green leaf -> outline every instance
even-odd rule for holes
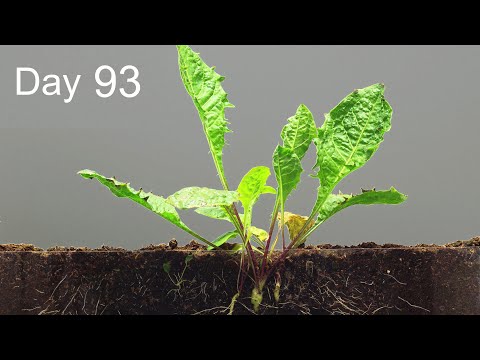
[[[224,172],[223,163],[223,149],[225,145],[225,134],[229,132],[228,123],[225,117],[225,108],[232,107],[227,98],[227,94],[222,88],[221,83],[225,78],[218,74],[213,69],[203,62],[198,53],[196,53],[189,47],[185,45],[177,45],[179,66],[181,77],[187,91],[191,97],[198,111],[216,168],[225,191],[229,189]]]
[[[166,201],[170,204],[178,209],[188,209],[204,207],[230,206],[235,202],[239,200],[239,194],[233,191],[219,190],[197,187],[189,187],[183,189],[168,197]]]
[[[221,207],[206,207],[202,208],[195,209],[195,211],[199,214],[210,218],[218,220],[222,220],[231,222],[231,220],[225,208]],[[239,214],[240,218],[243,218],[243,214]]]
[[[212,243],[219,247],[231,239],[232,239],[238,236],[238,232],[235,230],[234,230],[221,235]],[[209,250],[211,250],[215,247],[210,246],[206,249]]]
[[[277,192],[273,187],[269,186],[265,186],[262,191],[262,194],[276,194]]]
[[[197,213],[213,219],[228,221],[230,222],[231,220],[227,212],[224,208],[220,207],[202,207],[200,208],[194,209]]]
[[[107,178],[91,170],[83,170],[77,173],[87,179],[95,179],[108,188],[116,196],[122,198],[127,198],[139,204],[165,219],[193,236],[209,245],[213,245],[210,242],[194,232],[190,229],[181,221],[180,217],[175,208],[171,205],[162,197],[152,194],[151,192],[147,193],[141,189],[137,191],[131,187],[129,183],[118,182],[115,178]]]
[[[296,187],[300,180],[302,169],[300,160],[292,149],[279,146],[277,146],[273,156],[273,166],[278,185],[277,195],[283,212],[283,208],[286,200],[289,195]]]
[[[313,116],[307,107],[302,104],[297,110],[296,114],[288,119],[288,123],[283,129],[281,135],[284,147],[292,149],[301,161],[306,153],[313,139],[317,137],[317,128]]]
[[[391,205],[402,204],[407,198],[407,196],[399,192],[392,186],[389,190],[382,191],[370,190],[364,190],[362,194],[355,195],[341,194],[331,194],[324,203],[319,213],[317,224],[323,223],[329,218],[340,211],[351,206],[356,205],[390,204]]]
[[[169,274],[171,270],[171,261],[170,261],[163,263],[163,266],[162,266],[165,273]]]
[[[227,249],[227,253],[234,254],[242,250],[243,248],[243,244],[238,244],[238,243],[233,245],[232,249],[228,250]]]
[[[237,191],[239,195],[239,199],[244,209],[245,213],[243,218],[243,222],[245,229],[249,228],[251,224],[252,212],[254,204],[256,203],[261,194],[272,193],[273,188],[265,185],[270,175],[270,168],[263,166],[259,166],[251,169],[242,179],[238,187]]]
[[[317,148],[317,162],[313,169],[319,168],[316,176],[321,181],[316,204],[311,214],[313,215],[318,211],[336,186],[347,175],[363,166],[377,150],[386,132],[390,130],[391,126],[392,109],[384,98],[384,84],[376,84],[366,88],[354,91],[335,107],[326,117],[325,122],[318,132],[318,138],[314,140]]]
[[[258,228],[254,226],[250,226],[249,230],[251,234],[252,234],[256,237],[262,242],[266,241],[267,240],[269,236],[268,232],[262,229]]]
[[[303,170],[301,165],[301,161],[305,155],[312,141],[317,135],[317,129],[312,115],[308,108],[303,104],[298,107],[295,115],[289,118],[286,126],[282,129],[281,136],[283,142],[283,146],[278,146],[275,151],[273,157],[273,165],[278,185],[278,191],[275,209],[280,205],[280,209],[283,214],[284,206],[289,195],[296,187],[300,181]],[[276,209],[271,217],[274,219],[276,215]],[[284,224],[282,219],[281,224]]]

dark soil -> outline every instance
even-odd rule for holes
[[[153,245],[134,251],[104,246],[98,249],[59,247],[43,250],[31,245],[0,245],[0,314],[226,314],[237,286],[238,259],[222,251],[205,251],[205,247],[193,241],[182,248],[173,240],[167,245]],[[471,240],[443,245],[424,245],[410,247],[392,244],[380,245],[369,243],[346,247],[328,245],[310,246],[295,251],[281,269],[281,290],[278,304],[273,298],[274,283],[270,282],[266,287],[259,314],[480,314],[480,236]],[[253,314],[250,300],[251,286],[250,282],[234,307],[233,314]]]

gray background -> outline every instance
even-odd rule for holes
[[[130,248],[167,241],[173,236],[183,243],[191,238],[155,215],[127,200],[116,198],[97,183],[84,180],[76,174],[79,169],[90,168],[162,195],[168,195],[183,187],[195,185],[220,188],[195,109],[182,84],[178,73],[176,48],[171,46],[2,46],[0,52],[0,243],[34,243],[42,247],[57,245],[96,246],[104,244]],[[344,180],[338,188],[344,192],[358,192],[361,187],[383,189],[392,185],[409,196],[408,202],[396,207],[377,206],[351,208],[337,215],[316,232],[310,241],[350,244],[368,241],[410,244],[454,241],[480,234],[477,205],[480,200],[478,154],[480,83],[480,47],[461,46],[194,46],[207,62],[228,78],[223,85],[236,108],[227,112],[234,133],[229,135],[224,158],[226,172],[232,189],[252,166],[271,164],[271,155],[278,142],[281,129],[300,103],[305,103],[314,114],[318,125],[322,124],[324,115],[352,90],[378,82],[386,83],[386,96],[394,110],[393,127],[380,149],[367,165]],[[39,90],[35,96],[15,96],[16,67],[33,66],[42,77],[50,73],[82,76],[73,101],[66,105],[62,96],[46,97]],[[123,65],[132,64],[140,70],[141,92],[135,99],[125,99],[118,92],[108,100],[96,97],[94,75],[96,68],[105,63],[119,71]],[[317,181],[308,177],[306,172],[299,188],[286,204],[289,211],[307,214],[313,205]],[[184,213],[184,221],[210,239],[229,229],[227,223],[219,223],[192,213]],[[258,204],[254,215],[256,226],[266,227],[274,196],[266,196]],[[305,169],[314,164],[313,147],[305,160]]]

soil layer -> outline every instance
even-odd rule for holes
[[[201,246],[193,242],[184,248],[171,241],[168,245],[154,245],[135,251],[106,247],[95,249],[56,247],[45,251],[32,245],[0,245],[0,314],[226,314],[237,288],[238,259],[221,251],[207,251]],[[428,245],[409,247],[368,243],[352,247],[343,247],[324,245],[296,250],[281,268],[281,288],[279,302],[275,301],[273,295],[274,284],[270,282],[266,286],[259,314],[480,314],[480,237],[466,242],[456,242],[444,246]],[[253,314],[250,301],[251,284],[245,289],[233,308],[233,314]]]

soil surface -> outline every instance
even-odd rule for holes
[[[205,251],[205,247],[193,241],[181,248],[173,238],[168,244],[152,245],[133,251],[105,246],[95,249],[68,247],[56,247],[44,250],[31,245],[20,244],[0,245],[0,314],[226,314],[237,289],[238,258],[223,251]],[[276,302],[273,296],[274,282],[270,281],[265,288],[259,314],[480,314],[480,236],[467,241],[459,241],[444,245],[419,245],[410,247],[401,245],[366,243],[355,246],[317,245],[295,250],[281,269],[280,301]],[[254,314],[250,301],[251,285],[249,282],[233,308],[233,314]]]

